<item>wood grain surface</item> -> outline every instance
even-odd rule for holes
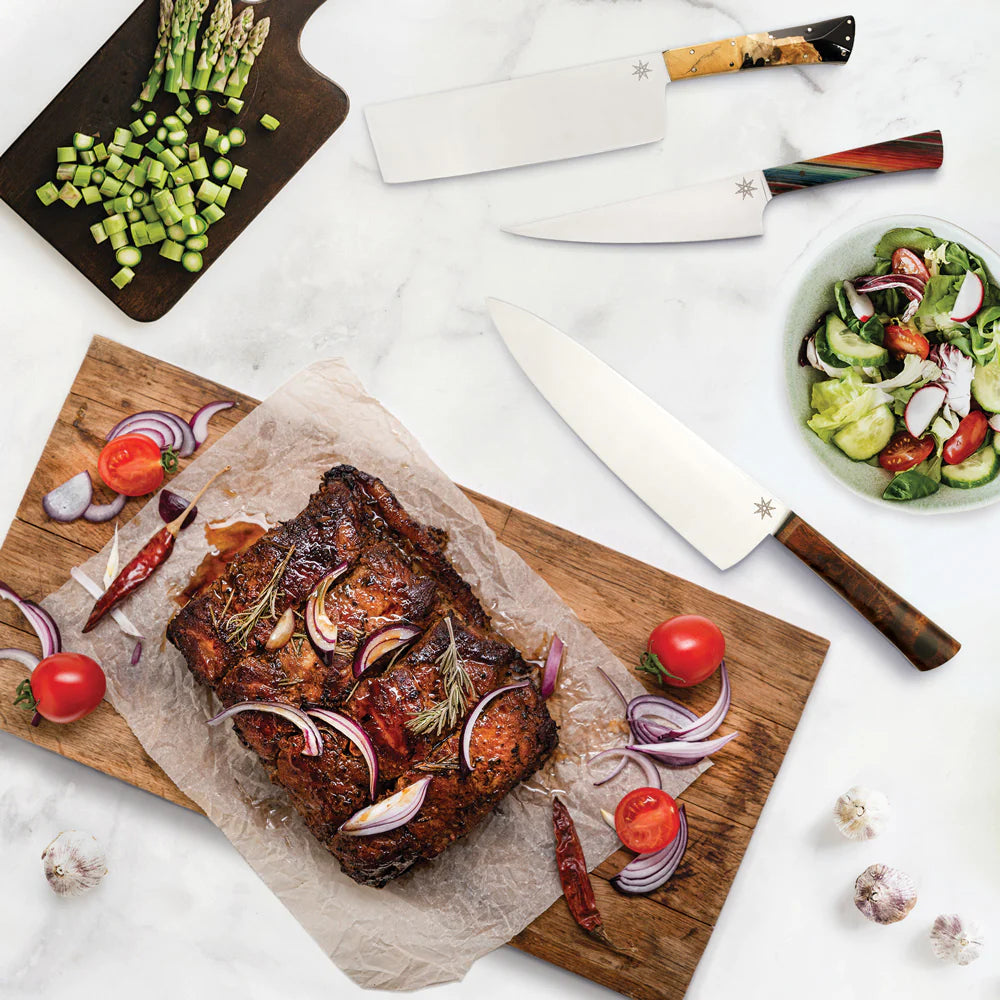
[[[662,619],[681,612],[702,612],[717,621],[727,637],[734,702],[725,726],[742,734],[683,795],[691,828],[690,847],[674,879],[648,897],[623,897],[607,881],[631,856],[622,850],[597,867],[594,874],[595,891],[611,938],[632,950],[611,951],[578,930],[561,898],[511,942],[517,947],[639,1000],[682,998],[710,936],[826,652],[827,641],[467,489],[492,530],[542,575],[625,664],[635,664],[650,629]],[[26,598],[39,599],[63,585],[71,567],[88,558],[110,538],[114,525],[60,524],[48,520],[40,506],[41,495],[82,468],[93,469],[106,430],[125,414],[151,406],[188,414],[210,399],[233,398],[239,405],[212,421],[208,446],[256,406],[251,398],[102,338],[94,338],[0,552],[0,577]],[[15,687],[27,672],[19,664],[0,660],[0,729],[192,809],[196,809],[145,752],[122,718],[106,704],[84,720],[69,726],[29,726],[30,714],[11,707]],[[10,603],[0,602],[0,646],[40,647]],[[716,681],[677,695],[699,713],[707,709],[718,695]],[[122,514],[123,521],[137,513],[142,501],[133,499]]]
[[[225,131],[237,124],[247,132],[247,144],[232,151],[230,158],[250,171],[242,190],[234,191],[225,209],[225,218],[211,227],[202,272],[190,274],[177,264],[160,257],[156,246],[147,247],[132,283],[120,291],[109,281],[119,268],[108,242],[96,246],[88,228],[105,217],[100,203],[71,209],[60,201],[46,208],[34,194],[38,187],[55,176],[55,147],[70,145],[73,132],[99,134],[106,143],[116,126],[127,127],[137,116],[129,107],[138,96],[149,69],[156,44],[159,0],[145,0],[0,157],[0,197],[133,320],[150,321],[163,317],[345,120],[349,104],[346,93],[303,60],[298,41],[306,21],[325,0],[265,0],[253,5],[256,18],[271,16],[271,28],[263,53],[251,72],[242,113],[238,116],[220,106],[219,95],[213,95],[213,112],[204,118],[195,112],[191,140],[201,141],[206,124]],[[177,109],[177,96],[160,92],[150,106],[161,118]],[[265,111],[281,121],[279,130],[271,134],[258,124]]]

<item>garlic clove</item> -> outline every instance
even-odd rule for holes
[[[868,919],[881,924],[892,924],[905,918],[916,904],[917,892],[914,880],[903,871],[881,864],[875,864],[866,869],[855,881],[855,904],[861,913]]]
[[[963,919],[957,914],[941,914],[935,920],[930,933],[932,950],[939,959],[963,966],[970,964],[980,956],[984,943],[984,930],[977,922]]]
[[[104,854],[94,836],[88,833],[70,830],[62,832],[46,847],[41,856],[45,875],[52,890],[60,895],[78,895],[88,891],[98,885],[107,873]]]
[[[888,799],[883,793],[861,786],[854,786],[838,798],[834,808],[834,819],[838,829],[846,838],[853,840],[869,840],[878,836],[885,828],[891,815],[891,807]]]
[[[273,651],[283,648],[291,639],[294,633],[296,621],[293,608],[289,607],[280,617],[271,632],[266,642],[266,649]]]

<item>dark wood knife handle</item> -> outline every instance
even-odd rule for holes
[[[943,137],[939,129],[819,157],[765,169],[763,173],[772,195],[818,185],[892,172],[939,168],[943,161]]]
[[[796,514],[792,513],[774,536],[822,578],[881,632],[920,670],[930,670],[946,662],[958,652],[960,644],[953,638],[864,568],[860,566]]]
[[[663,54],[670,80],[677,80],[763,67],[847,62],[853,49],[855,22],[853,17],[845,16],[825,21],[767,32],[732,37],[713,42],[667,50]]]

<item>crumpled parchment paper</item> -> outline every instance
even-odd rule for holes
[[[550,796],[557,792],[570,806],[591,868],[617,849],[618,839],[600,818],[638,778],[634,770],[597,789],[592,782],[611,768],[605,761],[588,771],[586,761],[594,752],[626,742],[622,706],[595,668],[602,666],[631,698],[642,686],[523,560],[496,540],[471,502],[427,456],[416,441],[362,386],[343,361],[327,360],[313,364],[283,386],[172,481],[170,488],[190,498],[219,467],[233,466],[200,501],[198,521],[182,533],[168,562],[121,607],[147,639],[140,663],[130,667],[133,644],[108,616],[89,636],[79,634],[94,601],[72,580],[44,603],[63,628],[65,646],[97,658],[108,674],[108,697],[150,754],[182,791],[202,808],[345,974],[364,987],[411,989],[462,977],[477,958],[511,939],[561,895],[554,859]],[[530,657],[540,654],[554,631],[567,642],[567,653],[550,710],[560,727],[560,746],[546,767],[511,793],[485,823],[430,864],[418,867],[381,890],[359,886],[342,874],[337,861],[313,838],[278,786],[270,784],[255,755],[243,748],[228,725],[210,728],[204,723],[219,708],[213,694],[195,683],[181,654],[164,640],[165,625],[178,608],[175,599],[207,552],[204,525],[223,520],[284,520],[298,514],[328,468],[343,461],[382,478],[414,517],[450,532],[449,556],[494,618],[495,627]],[[120,532],[122,566],[162,524],[154,499]],[[664,772],[664,787],[676,796],[709,765]],[[111,546],[82,566],[99,583]]]

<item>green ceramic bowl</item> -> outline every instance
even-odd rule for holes
[[[892,476],[878,468],[851,460],[831,444],[825,444],[805,424],[812,414],[809,400],[812,383],[826,377],[812,368],[799,366],[799,349],[804,336],[812,330],[821,315],[835,307],[833,288],[835,281],[864,273],[873,265],[873,250],[884,232],[897,227],[928,228],[940,237],[963,244],[982,258],[995,280],[1000,273],[1000,254],[967,231],[945,220],[921,215],[901,215],[882,218],[855,228],[840,236],[804,265],[803,275],[788,309],[785,331],[785,358],[786,382],[793,416],[808,447],[837,479],[855,493],[878,504],[891,506],[907,512],[923,514],[962,511],[989,505],[1000,499],[1000,478],[985,486],[968,490],[956,489],[944,485],[933,495],[917,500],[898,502],[882,500],[882,494]]]

